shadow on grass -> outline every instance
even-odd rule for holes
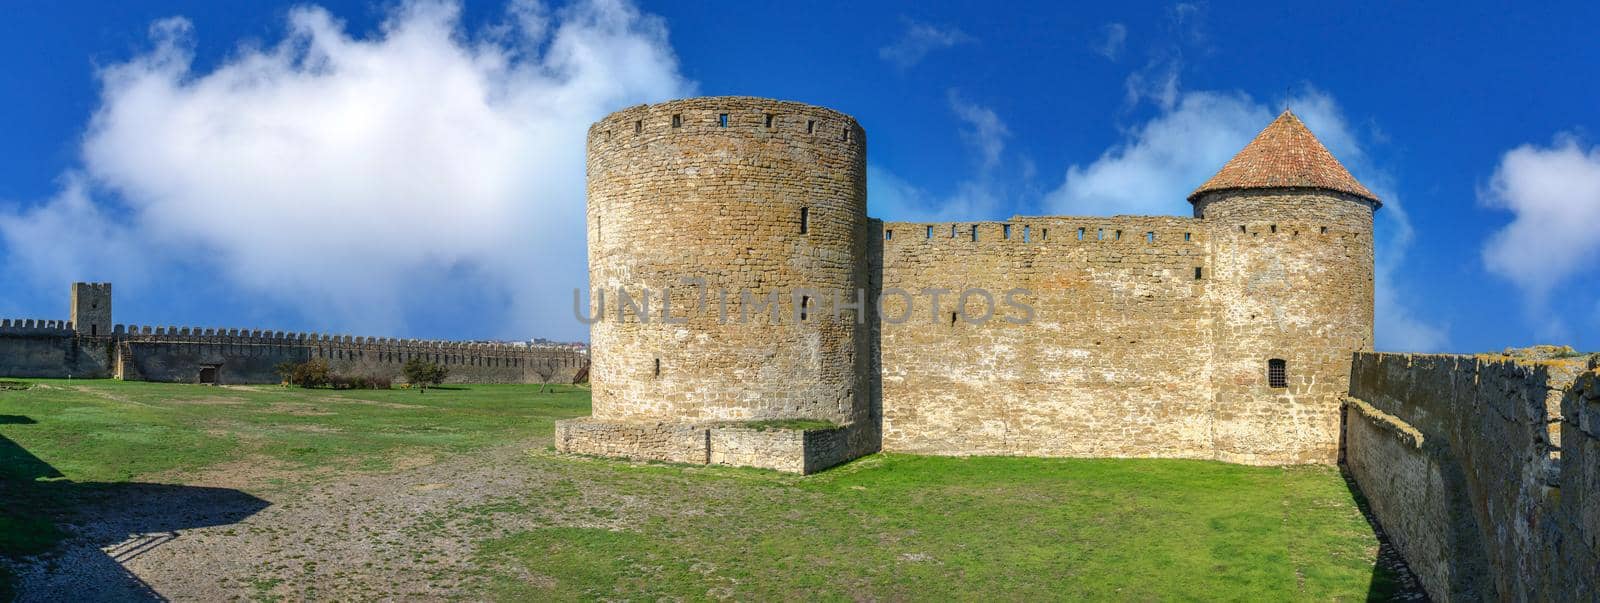
[[[233,489],[145,483],[80,483],[67,480],[61,472],[8,438],[0,434],[0,600],[165,600],[122,564],[181,536],[181,530],[232,524],[253,515],[271,503]],[[31,425],[37,422],[26,416],[0,415],[0,425]]]
[[[1378,556],[1374,563],[1367,596],[1367,601],[1430,601],[1429,597],[1403,558],[1387,536],[1371,510],[1368,501],[1346,465],[1341,461],[1338,466],[1342,478],[1358,508],[1367,522],[1379,544]]]

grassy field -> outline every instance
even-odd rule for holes
[[[440,533],[470,546],[458,575],[436,577],[450,595],[498,599],[881,599],[1356,600],[1385,595],[1395,583],[1373,567],[1378,545],[1335,468],[1255,468],[1200,461],[952,458],[880,454],[807,478],[756,470],[676,466],[568,457],[548,451],[552,420],[588,414],[587,391],[573,387],[539,395],[537,386],[471,386],[427,392],[288,390],[271,387],[225,388],[143,383],[38,380],[26,391],[0,391],[0,553],[15,556],[46,551],[71,534],[53,508],[72,505],[57,483],[92,489],[131,481],[170,484],[236,479],[240,488],[287,508],[313,483],[331,487],[356,475],[376,480],[421,464],[446,467],[510,445],[528,449],[499,471],[529,476],[508,495],[418,511],[404,518],[415,533]],[[358,595],[320,582],[345,570],[284,568],[264,562],[256,574],[222,578],[257,585],[259,598]]]

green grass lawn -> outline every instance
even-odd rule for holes
[[[1200,461],[921,457],[881,453],[814,476],[801,477],[748,469],[679,466],[567,457],[547,450],[554,420],[588,414],[588,391],[570,387],[539,395],[536,386],[477,385],[428,391],[345,391],[216,387],[107,381],[30,380],[36,387],[23,391],[0,390],[0,539],[0,554],[35,554],[62,537],[45,510],[51,501],[19,495],[29,483],[175,482],[233,463],[266,463],[309,480],[332,480],[352,472],[381,473],[418,454],[441,458],[528,441],[527,468],[560,475],[559,481],[506,500],[448,511],[419,523],[474,520],[489,524],[515,518],[535,527],[477,540],[475,599],[878,599],[1357,600],[1388,593],[1393,581],[1373,568],[1378,545],[1335,467],[1259,468]]]

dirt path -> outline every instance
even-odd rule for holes
[[[451,511],[521,494],[562,478],[528,461],[528,450],[544,448],[544,440],[444,458],[428,465],[386,473],[336,476],[310,486],[273,489],[239,484],[238,475],[200,475],[182,485],[133,484],[116,486],[90,496],[81,507],[84,521],[69,528],[73,536],[59,553],[19,569],[20,601],[136,599],[219,600],[240,598],[437,599],[468,590],[483,573],[470,571],[475,542],[527,527],[514,515],[483,522]]]

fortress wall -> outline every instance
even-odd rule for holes
[[[797,103],[746,97],[712,97],[625,108],[592,125],[588,134],[588,244],[591,288],[607,295],[604,319],[593,325],[593,417],[600,421],[714,422],[796,418],[845,423],[874,420],[868,405],[871,369],[869,326],[812,314],[806,321],[795,321],[794,301],[801,290],[848,291],[868,288],[864,133],[852,118],[834,110]],[[719,320],[715,299],[696,311],[700,290],[683,281],[700,278],[709,292],[727,291],[726,320]],[[619,317],[619,289],[638,300],[646,287],[652,291],[646,319],[631,310]],[[663,319],[661,291],[669,289],[674,322]],[[771,300],[777,294],[777,318],[752,306]]]
[[[1210,310],[1206,295],[1211,269],[1205,223],[1191,218],[1118,216],[1112,218],[1018,217],[1006,222],[882,223],[883,299],[881,331],[884,449],[917,453],[1049,456],[1212,458]],[[979,325],[952,317],[957,293],[945,294],[935,318],[930,295],[917,294],[910,322],[894,324],[905,308],[895,289],[917,293],[928,288],[989,290],[1001,305],[994,319]],[[1036,310],[1032,324],[1010,324],[1004,318],[1020,318],[1021,312],[1003,304],[1003,293],[1016,287],[1033,291],[1022,298]],[[974,296],[967,305],[969,315],[982,315],[983,302]]]
[[[1208,291],[1215,313],[1212,385],[1215,402],[1217,459],[1245,464],[1333,463],[1337,460],[1341,399],[1348,390],[1351,353],[1373,348],[1373,201],[1339,193],[1298,188],[1211,192],[1196,201],[1195,210],[1210,228],[1215,270]],[[1285,387],[1274,387],[1269,381],[1269,362],[1274,359],[1285,361]]]
[[[1345,407],[1345,453],[1347,465],[1385,531],[1435,600],[1533,600],[1594,593],[1600,585],[1600,374],[1579,361],[1528,362],[1467,356],[1357,353],[1352,367],[1349,400]]]
[[[103,378],[109,376],[109,363],[104,338],[89,338],[75,339],[72,322],[57,320],[15,319],[0,319],[0,377],[72,378]]]
[[[143,380],[175,382],[198,382],[201,366],[218,365],[219,383],[278,383],[275,366],[282,362],[300,362],[316,358],[327,361],[333,373],[349,376],[387,377],[403,383],[403,363],[416,357],[446,365],[450,370],[449,383],[536,383],[540,379],[534,369],[536,362],[556,365],[551,383],[570,383],[587,361],[585,353],[566,348],[400,339],[318,334],[190,327],[115,325],[116,336],[128,342],[132,367]]]

